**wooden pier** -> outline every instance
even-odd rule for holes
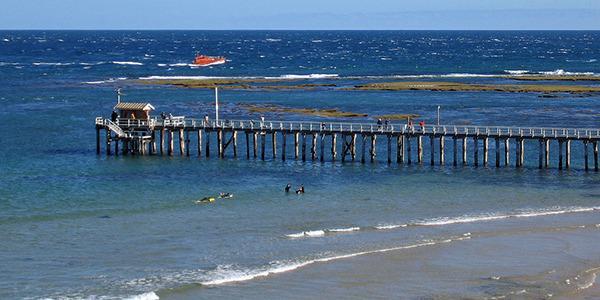
[[[377,154],[384,154],[386,163],[411,164],[425,164],[427,158],[423,152],[429,152],[429,165],[469,165],[469,152],[472,157],[470,164],[476,167],[493,165],[499,167],[513,165],[518,168],[524,167],[526,158],[536,160],[538,168],[549,168],[554,154],[557,169],[572,169],[572,143],[582,143],[583,170],[599,170],[598,147],[600,140],[600,129],[494,127],[451,125],[431,125],[410,127],[399,124],[386,125],[351,123],[335,123],[272,121],[266,122],[245,120],[219,121],[178,117],[170,119],[151,118],[143,120],[118,118],[115,122],[98,116],[96,120],[96,150],[100,155],[103,135],[106,154],[111,156],[113,146],[115,155],[124,154],[149,155],[173,155],[190,156],[193,151],[197,157],[210,157],[215,154],[218,158],[236,157],[243,152],[247,159],[288,159],[320,161],[358,161],[362,163],[379,161]],[[451,140],[450,144],[452,156],[449,162],[446,158],[446,140]],[[536,148],[538,153],[526,155],[526,143],[530,150]],[[385,148],[377,150],[380,143],[385,143]],[[237,144],[239,137],[243,137],[244,143]],[[195,151],[190,150],[192,142],[196,147]],[[239,145],[246,145],[239,154]],[[556,148],[551,151],[551,144]]]

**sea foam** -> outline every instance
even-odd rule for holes
[[[148,292],[146,293],[145,293],[124,298],[126,300],[159,300],[159,296],[154,292]]]
[[[128,65],[137,66],[141,66],[144,64],[140,62],[126,61],[112,61],[113,64],[122,65]]]
[[[358,252],[303,261],[297,262],[275,262],[266,267],[255,269],[243,270],[227,267],[219,267],[208,275],[213,278],[199,283],[206,286],[217,285],[246,281],[261,277],[265,277],[270,275],[277,274],[294,270],[313,264],[338,260],[371,254],[402,250],[453,242],[458,241],[467,240],[471,238],[467,236],[453,238],[436,241],[428,241],[420,243],[381,249]]]
[[[362,229],[359,227],[349,227],[347,228],[339,228],[327,229],[319,230],[305,231],[298,233],[287,234],[286,237],[294,239],[294,238],[315,237],[321,237],[326,235],[327,234],[331,234],[358,231]]]

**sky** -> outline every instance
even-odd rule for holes
[[[256,29],[279,30],[293,29],[322,30],[330,29],[365,30],[383,29],[388,30],[600,30],[600,0],[421,0],[417,1],[395,0],[312,0],[293,1],[285,0],[74,0],[3,0],[0,12],[0,29],[174,29],[223,30],[236,29],[249,30]]]

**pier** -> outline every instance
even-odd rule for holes
[[[248,159],[279,159],[284,161],[288,159],[307,161],[375,162],[380,161],[399,164],[462,165],[503,167],[513,165],[517,168],[524,167],[526,159],[537,161],[539,169],[554,167],[561,169],[572,168],[572,144],[582,143],[582,169],[599,171],[598,146],[600,139],[600,129],[552,128],[444,125],[409,126],[401,124],[382,125],[363,123],[231,120],[223,121],[178,117],[162,119],[158,118],[138,119],[118,118],[114,121],[99,116],[95,121],[96,129],[96,152],[101,155],[103,143],[107,155],[115,154],[154,155],[173,155],[207,157],[215,156],[221,158],[244,156]],[[537,149],[537,153],[526,154],[526,144]],[[447,160],[445,152],[450,152],[453,156]],[[550,165],[554,154],[556,166]],[[385,155],[381,160],[377,154]],[[427,151],[429,159],[424,155]]]

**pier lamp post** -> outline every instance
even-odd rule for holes
[[[219,113],[218,96],[218,87],[215,87],[215,120],[218,126],[219,117]]]
[[[441,106],[438,105],[437,108],[437,124],[439,127],[440,123],[440,110]]]

